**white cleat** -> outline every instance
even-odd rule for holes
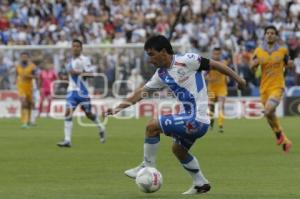
[[[131,178],[136,178],[137,174],[141,169],[145,167],[143,163],[138,166],[134,168],[126,170],[124,173],[125,175]]]
[[[99,134],[100,141],[101,143],[105,143],[106,141],[106,131],[100,131]]]
[[[193,185],[190,189],[183,193],[181,194],[185,195],[189,195],[200,194],[208,192],[211,188],[212,187],[208,184],[203,184],[205,185],[199,186]]]

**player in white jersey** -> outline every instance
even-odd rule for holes
[[[76,39],[72,41],[72,50],[73,56],[67,66],[67,70],[69,74],[69,84],[67,96],[66,100],[67,102],[66,107],[64,127],[64,140],[56,145],[60,147],[71,147],[71,138],[73,122],[72,121],[72,115],[77,106],[80,105],[82,109],[85,113],[87,117],[95,123],[99,130],[99,134],[101,143],[104,143],[106,138],[106,134],[104,125],[100,122],[97,115],[92,113],[92,108],[89,95],[88,93],[88,89],[83,79],[83,75],[93,73],[94,69],[91,65],[90,61],[88,57],[82,55],[82,42]]]
[[[116,107],[107,110],[106,115],[111,115],[117,113],[122,110],[139,101],[145,96],[149,96],[149,91],[160,89],[167,87],[172,91],[182,105],[182,110],[181,114],[165,115],[153,119],[148,122],[145,133],[144,148],[144,156],[143,161],[138,167],[125,171],[125,175],[135,178],[138,171],[144,167],[155,167],[156,163],[156,155],[160,140],[160,134],[161,132],[169,136],[173,137],[174,141],[172,148],[173,152],[184,168],[193,178],[193,183],[192,187],[182,194],[196,194],[206,192],[210,190],[210,185],[207,179],[203,175],[200,169],[197,159],[189,153],[189,150],[196,140],[201,137],[207,132],[210,120],[207,114],[208,106],[208,99],[206,86],[202,72],[204,70],[215,69],[235,79],[241,88],[244,88],[247,83],[228,67],[224,67],[223,63],[207,59],[196,54],[190,53],[182,55],[174,55],[172,47],[166,37],[159,35],[149,38],[146,42],[144,48],[149,57],[149,62],[154,65],[157,69],[151,80],[146,83],[144,87],[138,89],[130,96],[123,101]]]

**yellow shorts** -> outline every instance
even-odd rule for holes
[[[283,95],[284,91],[284,89],[282,88],[277,88],[275,89],[271,89],[267,90],[260,94],[261,96],[261,101],[264,106],[265,106],[267,102],[270,98],[275,99],[279,101],[280,101]]]
[[[20,97],[27,99],[25,100],[32,102],[32,90],[30,89],[18,89],[19,98]]]
[[[216,88],[216,87],[214,88],[208,88],[208,95],[209,99],[217,99],[219,97],[226,97],[227,95],[227,88],[222,87]]]

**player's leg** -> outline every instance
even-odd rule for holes
[[[139,170],[143,168],[144,167],[155,167],[156,165],[156,156],[157,152],[160,142],[160,138],[161,128],[158,119],[153,119],[148,122],[145,132],[144,147],[144,159],[142,163],[138,166],[134,168],[127,170],[124,172],[128,177],[135,178]]]
[[[29,105],[25,95],[23,96],[20,95],[21,109],[21,120],[22,126],[20,127],[24,128],[28,128],[29,114]]]
[[[214,124],[215,107],[215,102],[216,104],[217,99],[214,93],[215,92],[210,92],[209,95],[209,108],[210,124],[211,128],[213,128]]]
[[[66,105],[65,117],[64,124],[64,140],[58,143],[57,146],[62,147],[71,147],[71,142],[73,123],[72,118],[74,110],[75,110],[78,104],[78,103],[76,99],[77,96],[76,92],[71,92],[67,94]]]
[[[287,137],[282,130],[280,125],[279,120],[275,113],[276,111],[276,109],[280,102],[280,98],[272,96],[270,97],[269,97],[265,105],[264,114],[271,128],[275,134],[277,140],[277,144],[280,145],[282,144],[283,150],[287,153],[290,149],[292,145],[292,143]]]
[[[224,132],[224,115],[225,101],[225,97],[223,96],[219,96],[218,99],[218,104],[219,108],[218,113],[219,111],[218,116],[218,120],[219,132],[222,133]]]
[[[50,90],[47,94],[47,103],[48,101],[46,112],[47,110],[47,115],[49,115],[52,101],[52,93],[51,95]]]
[[[74,108],[68,107],[67,106],[65,114],[64,129],[64,139],[63,141],[58,143],[57,145],[60,147],[71,147],[71,143],[72,131],[73,125],[72,116]]]
[[[181,145],[183,144],[174,142],[172,146],[172,150],[174,154],[180,162],[185,170],[189,173],[193,180],[193,184],[191,188],[182,194],[187,194],[187,195],[191,194],[195,194],[204,193],[210,190],[210,186],[208,181],[204,176],[200,168],[199,163],[196,157],[189,153],[187,148]]]
[[[209,125],[200,122],[196,120],[192,117],[188,115],[181,114],[177,116],[175,114],[173,117],[173,122],[171,118],[163,119],[166,118],[163,116],[162,124],[162,128],[163,132],[167,135],[171,135],[174,139],[174,144],[173,142],[172,150],[174,154],[180,162],[185,170],[189,173],[193,180],[192,187],[182,194],[195,194],[204,193],[210,190],[210,186],[208,180],[204,176],[200,168],[197,158],[192,155],[189,150],[192,146],[196,140],[203,136],[207,132]],[[166,126],[166,121],[169,119],[172,124]]]
[[[106,141],[106,130],[104,124],[100,121],[99,116],[96,111],[96,113],[93,113],[92,110],[92,106],[89,98],[82,100],[81,104],[81,108],[83,109],[85,113],[87,118],[94,122],[97,127],[99,131],[98,131],[101,143],[105,143]]]
[[[30,125],[34,125],[32,126],[36,125],[36,119],[38,115],[38,107],[40,95],[39,97],[39,91],[37,90],[36,89],[33,93],[32,99],[31,102],[31,112],[30,121]]]
[[[40,115],[43,111],[43,106],[45,99],[46,95],[45,97],[45,93],[43,89],[42,88],[41,92],[39,106],[39,117]]]

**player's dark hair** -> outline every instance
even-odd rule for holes
[[[24,51],[22,52],[21,53],[21,57],[23,55],[27,55],[29,58],[30,56],[29,52]]]
[[[73,43],[79,43],[81,48],[82,48],[83,44],[81,40],[77,39],[73,39],[72,42]]]
[[[156,35],[151,37],[146,41],[144,46],[144,50],[153,49],[159,52],[164,49],[166,50],[168,54],[174,54],[174,52],[170,42],[165,36],[161,35]]]
[[[276,35],[279,35],[279,33],[277,29],[274,25],[269,25],[270,26],[266,26],[264,29],[264,36],[266,34],[269,29],[273,29],[274,30]]]
[[[213,47],[213,51],[221,51],[221,47]]]

